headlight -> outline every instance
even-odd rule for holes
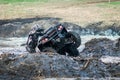
[[[64,28],[60,25],[58,28],[58,30],[62,30]]]
[[[43,44],[47,42],[48,40],[48,38],[44,38],[44,40],[43,38],[41,42],[43,43]]]

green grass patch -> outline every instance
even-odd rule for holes
[[[0,0],[0,4],[3,4],[14,3],[27,2],[39,2],[43,3],[54,2],[80,2],[85,0]]]
[[[111,2],[108,4],[113,5],[119,5],[120,7],[120,1],[115,1],[117,2]]]
[[[0,4],[6,4],[11,3],[15,3],[28,2],[38,2],[45,3],[49,3],[54,2],[52,3],[57,2],[55,3],[64,2],[80,2],[84,3],[89,2],[96,2],[105,1],[103,0],[0,0]],[[115,5],[120,5],[120,1],[115,1],[117,2],[112,2],[108,4]]]
[[[106,8],[111,8],[109,7],[114,8],[120,8],[120,1],[114,1],[116,2],[111,2],[109,3],[107,2],[95,4],[99,7]]]
[[[36,2],[36,1],[40,1],[40,0],[0,0],[0,2],[1,4],[8,4],[8,3],[19,3],[19,2]],[[43,0],[43,1],[46,1],[46,0]],[[41,1],[42,1],[42,0]]]

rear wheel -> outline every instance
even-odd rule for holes
[[[79,56],[79,52],[75,46],[76,45],[69,45],[67,51],[67,52],[69,55],[70,56],[75,56],[73,57]]]
[[[79,35],[80,34],[78,34],[75,32],[68,32],[68,38],[67,36],[68,40],[71,40],[77,49],[81,44],[81,39]]]
[[[66,55],[66,49],[65,51],[66,48],[65,47],[61,49],[57,52],[62,55]]]

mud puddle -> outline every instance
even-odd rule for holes
[[[0,53],[7,53],[5,52],[10,53],[21,54],[25,52],[26,52],[25,45],[24,45],[26,42],[27,41],[27,37],[19,37],[21,38],[15,37],[11,37],[13,38],[0,38]],[[85,47],[85,43],[95,38],[97,39],[100,38],[107,38],[113,40],[120,38],[118,37],[120,36],[106,36],[92,35],[88,35],[84,36],[80,36],[81,38],[81,44],[79,48],[78,49],[80,53]],[[25,46],[22,46],[23,45]]]

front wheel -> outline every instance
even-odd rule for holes
[[[31,53],[35,53],[36,52],[35,49],[31,48],[27,46],[25,47],[28,52]]]
[[[69,55],[70,56],[76,57],[79,56],[79,52],[75,46],[76,45],[70,45],[67,47],[67,49],[68,47],[67,52]]]

